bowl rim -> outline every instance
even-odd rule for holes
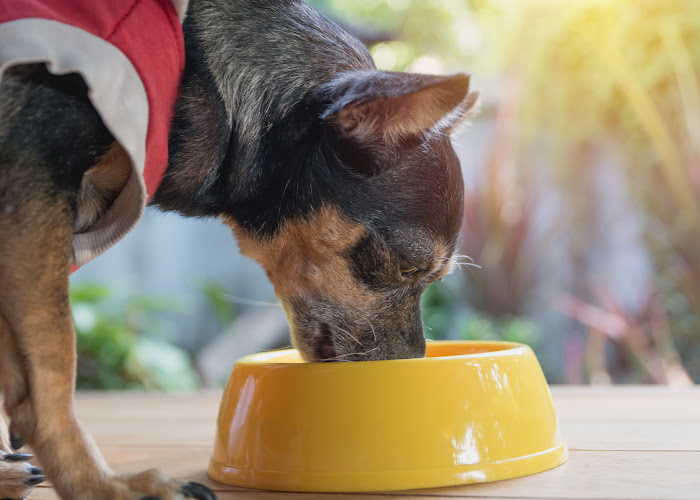
[[[435,341],[428,341],[429,344],[452,345],[479,345],[498,346],[498,349],[472,353],[457,354],[442,356],[388,360],[379,360],[357,361],[341,363],[315,362],[282,362],[270,361],[276,357],[285,356],[297,350],[292,348],[273,350],[247,355],[236,361],[236,365],[245,366],[290,368],[295,367],[332,367],[336,369],[348,369],[352,366],[381,366],[413,363],[423,365],[427,363],[431,364],[459,360],[467,360],[484,358],[514,356],[521,356],[531,351],[529,346],[522,343],[507,341],[473,340],[439,340]]]

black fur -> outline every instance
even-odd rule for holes
[[[0,166],[25,165],[24,169],[47,169],[52,182],[52,188],[75,196],[79,190],[83,174],[98,161],[114,140],[87,98],[87,90],[82,78],[75,74],[55,76],[49,73],[42,64],[22,66],[8,69],[0,83],[0,93],[7,108],[14,102],[23,104],[14,112],[8,109],[10,116],[4,116],[0,141]],[[11,182],[0,183],[0,190],[13,188]],[[7,179],[18,172],[5,171],[1,174]]]
[[[279,225],[279,213],[294,215],[312,210],[326,197],[326,193],[310,192],[308,181],[323,173],[308,171],[322,163],[317,146],[322,137],[316,118],[320,113],[320,104],[305,99],[311,90],[340,71],[374,66],[365,48],[336,25],[301,2],[194,0],[185,23],[187,62],[182,84],[182,96],[177,105],[170,140],[171,164],[153,202],[161,208],[195,216],[214,216],[239,212],[242,224],[266,232],[274,231]],[[264,215],[259,215],[260,208],[268,209],[291,190],[301,198]],[[189,177],[193,169],[197,170],[201,184],[183,185],[182,176]],[[228,89],[217,84],[215,75],[227,75]],[[316,162],[302,157],[302,153],[316,156]],[[218,59],[211,55],[223,52],[226,56]],[[323,181],[317,186],[323,191]]]
[[[185,25],[187,48],[187,64],[171,133],[170,147],[171,163],[153,203],[165,210],[174,210],[189,216],[231,216],[245,228],[261,236],[271,236],[286,219],[311,214],[323,204],[339,205],[346,215],[361,223],[394,227],[405,217],[411,225],[419,217],[435,212],[436,204],[444,202],[443,191],[459,185],[459,179],[452,179],[425,196],[416,196],[418,191],[435,188],[435,165],[452,152],[445,136],[434,139],[430,154],[424,154],[417,140],[408,140],[395,151],[388,148],[378,154],[374,146],[359,144],[341,136],[332,124],[323,119],[347,103],[365,96],[394,96],[442,81],[443,77],[427,77],[426,81],[390,75],[373,83],[369,78],[332,88],[327,82],[340,72],[349,70],[372,71],[373,63],[360,43],[348,43],[349,35],[300,2],[245,2],[246,28],[233,23],[226,32],[243,54],[231,53],[229,63],[243,70],[261,71],[259,65],[288,66],[283,73],[297,73],[296,88],[290,88],[290,81],[267,81],[252,98],[263,102],[262,109],[271,110],[270,115],[258,117],[265,124],[255,146],[245,143],[236,113],[227,117],[225,101],[213,75],[217,71],[226,71],[210,63],[203,44],[216,44],[204,13],[218,2],[194,0]],[[311,68],[306,60],[288,61],[283,52],[310,50],[309,58],[320,62]],[[398,172],[374,175],[386,169],[381,163],[401,164],[403,168]],[[277,30],[281,39],[260,34]],[[447,212],[459,216],[460,207],[451,207]],[[331,60],[321,57],[330,52],[337,57]],[[446,236],[455,229],[453,224],[442,233]],[[241,2],[229,2],[231,10]],[[262,26],[274,18],[275,25]],[[239,14],[231,13],[232,24]],[[256,155],[247,154],[252,147]],[[318,44],[321,40],[330,48]]]

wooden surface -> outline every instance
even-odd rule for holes
[[[205,470],[211,450],[219,393],[212,392],[189,395],[133,394],[81,394],[78,399],[78,413],[88,430],[93,433],[112,466],[118,471],[129,472],[156,467],[173,476],[204,482],[214,489],[221,500],[303,500],[316,498],[352,500],[356,498],[379,499],[398,497],[409,499],[459,498],[501,500],[568,499],[643,500],[700,500],[700,389],[674,391],[659,387],[616,387],[612,388],[554,387],[553,392],[565,440],[570,448],[570,460],[559,468],[533,476],[493,483],[396,493],[339,495],[280,493],[246,490],[215,483],[207,479]],[[49,486],[42,486],[29,498],[36,500],[57,499]]]

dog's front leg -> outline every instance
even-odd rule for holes
[[[0,407],[0,498],[18,500],[26,497],[34,487],[44,480],[43,472],[37,467],[30,463],[31,455],[17,452],[12,446],[7,422],[2,409]],[[10,399],[16,398],[18,394],[25,391],[20,373],[21,368],[17,363],[17,352],[8,325],[0,314],[0,380],[7,381],[13,380],[15,383],[6,384],[6,387],[12,386],[16,391],[5,396]]]
[[[33,199],[18,205],[8,214],[0,214],[0,238],[3,242],[0,258],[0,314],[9,333],[11,349],[6,349],[2,381],[6,394],[5,405],[10,421],[10,432],[31,446],[59,495],[66,500],[136,500],[140,499],[179,500],[186,498],[214,499],[208,489],[193,483],[184,484],[164,477],[155,470],[133,475],[115,475],[109,470],[96,447],[82,430],[74,415],[73,407],[76,361],[75,335],[72,323],[68,295],[68,278],[71,260],[71,242],[74,217],[70,202],[37,194]]]

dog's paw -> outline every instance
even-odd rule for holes
[[[216,495],[206,486],[196,482],[189,482],[183,484],[178,490],[177,494],[189,499],[204,500],[216,500]],[[157,496],[149,496],[140,498],[140,500],[163,500],[163,497]]]
[[[34,487],[43,482],[45,479],[42,470],[28,462],[32,457],[32,455],[19,453],[6,453],[0,452],[0,499],[18,500],[22,499],[28,495]]]
[[[199,500],[216,500],[216,495],[206,486],[202,484],[195,482],[188,482],[182,486],[181,490],[186,498],[191,498]]]
[[[129,500],[184,500],[188,499],[201,500],[216,500],[216,495],[207,487],[199,483],[193,482],[182,482],[168,478],[157,470],[154,469],[131,475],[121,475],[116,477],[117,481],[124,483],[131,492],[140,492],[139,496],[129,498]]]

